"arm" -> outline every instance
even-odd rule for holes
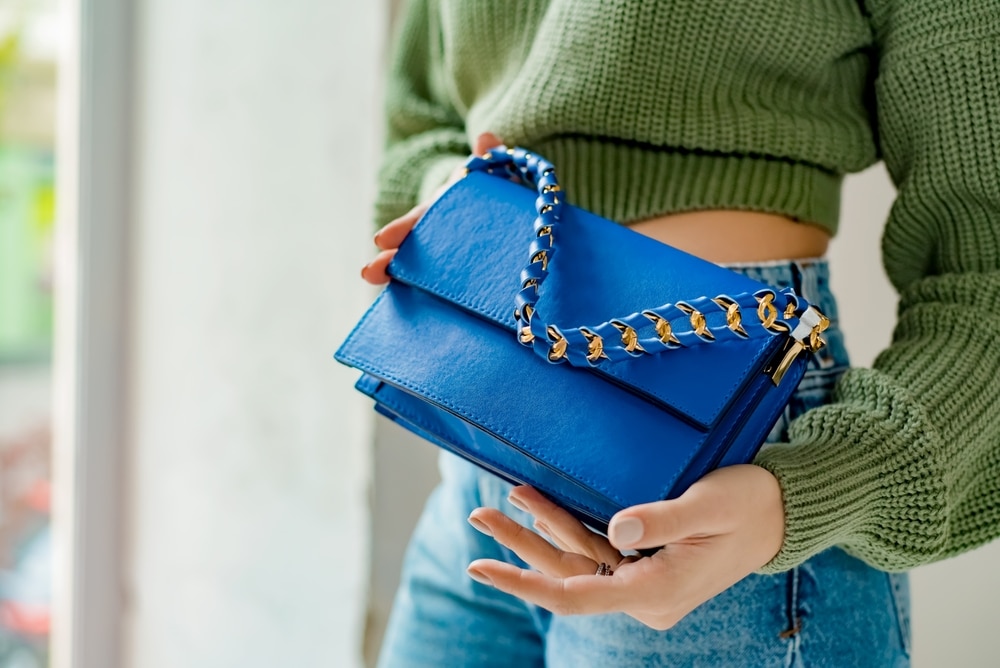
[[[883,246],[885,268],[902,296],[892,345],[878,357],[873,369],[852,369],[839,383],[835,403],[807,413],[792,425],[790,443],[763,450],[756,463],[772,472],[782,485],[786,518],[785,545],[763,571],[784,571],[831,545],[841,545],[870,564],[886,570],[903,570],[968,550],[1000,536],[1000,121],[1000,7],[987,0],[871,0],[868,4],[879,47],[878,77],[875,83],[880,144],[887,166],[899,192],[886,228]]]
[[[405,5],[391,56],[386,85],[387,144],[378,178],[379,184],[375,208],[376,224],[381,227],[394,218],[399,217],[429,196],[467,156],[469,149],[463,118],[448,100],[439,76],[440,54],[435,48],[438,39],[434,3],[430,0],[411,0]]]

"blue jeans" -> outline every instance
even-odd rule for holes
[[[475,558],[492,558],[524,565],[514,554],[472,528],[465,519],[475,507],[494,506],[528,527],[531,518],[507,502],[510,485],[453,456],[441,454],[442,481],[429,500],[408,549],[400,585],[378,664],[385,668],[531,667],[548,666],[561,668],[683,666],[766,667],[872,667],[909,666],[909,590],[906,575],[880,572],[834,547],[787,572],[771,576],[751,575],[695,610],[669,631],[655,631],[623,614],[561,617],[471,580],[464,569]],[[827,347],[817,354],[788,407],[768,438],[768,442],[784,441],[790,421],[805,411],[829,401],[831,388],[848,363],[824,260],[733,267],[738,271],[778,288],[792,286],[831,318]]]

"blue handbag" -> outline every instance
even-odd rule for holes
[[[793,291],[775,289],[641,235],[566,202],[552,165],[534,153],[502,146],[468,160],[467,174],[433,204],[404,242],[388,268],[392,280],[334,356],[364,373],[355,387],[376,401],[376,410],[428,440],[513,483],[532,485],[596,530],[605,531],[611,517],[626,506],[675,497],[715,467],[751,462],[803,375],[809,354],[819,349],[828,320]]]

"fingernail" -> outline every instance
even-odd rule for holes
[[[610,533],[609,537],[614,545],[618,547],[625,547],[637,543],[643,537],[644,529],[642,521],[636,518],[624,518],[613,523],[610,528]]]
[[[552,537],[552,533],[550,529],[542,522],[536,521],[533,525],[536,530],[537,531],[545,536],[545,537],[550,538]]]
[[[493,534],[491,530],[485,523],[478,519],[473,517],[469,517],[468,522],[476,529],[482,533],[490,537],[493,537]]]
[[[364,280],[366,277],[366,273],[370,266],[370,264],[365,264],[361,269],[361,276]]]
[[[373,241],[377,246],[382,235],[382,230],[378,230],[380,231],[376,232],[373,238]]]
[[[470,567],[467,571],[468,575],[474,580],[484,585],[491,586],[491,587],[495,586],[492,580],[485,574],[478,570],[474,569]]]
[[[516,508],[524,512],[531,512],[528,508],[522,501],[518,499],[511,493],[508,497],[508,502]]]

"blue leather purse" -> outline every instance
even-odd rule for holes
[[[376,410],[428,440],[513,483],[532,485],[589,525],[604,532],[611,517],[626,506],[675,497],[715,467],[751,462],[803,375],[809,354],[819,349],[828,320],[792,290],[780,291],[651,239],[567,203],[551,163],[523,149],[500,147],[468,161],[468,173],[436,201],[405,240],[389,267],[392,280],[335,355],[337,360],[364,372],[356,387],[376,401]]]

